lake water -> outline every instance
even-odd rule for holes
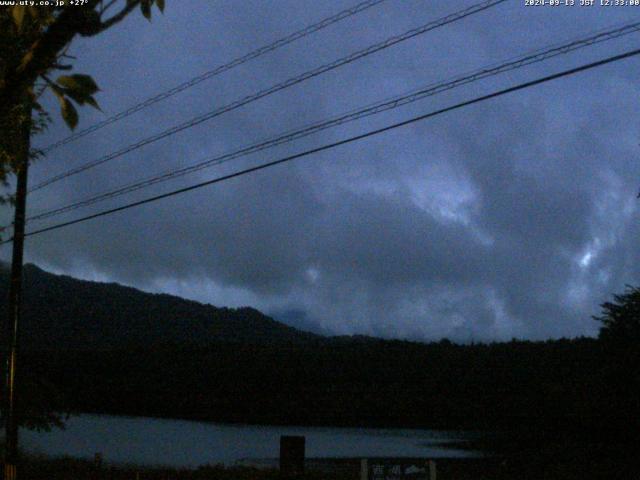
[[[454,432],[419,430],[313,427],[295,427],[232,425],[175,420],[92,415],[73,416],[68,420],[66,430],[57,430],[50,432],[21,431],[20,443],[26,450],[56,456],[70,456],[86,458],[93,458],[94,453],[101,452],[106,462],[185,467],[220,463],[231,464],[248,459],[262,459],[277,458],[279,454],[279,439],[281,435],[304,435],[306,439],[306,457],[327,458],[396,456],[417,457],[457,457],[470,456],[469,452],[445,448],[437,445],[466,438],[463,434]]]

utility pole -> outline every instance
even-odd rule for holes
[[[31,118],[32,111],[31,102],[27,101],[24,105],[24,114],[20,130],[21,140],[17,153],[16,172],[17,180],[15,202],[13,243],[8,304],[5,332],[7,340],[7,356],[5,389],[3,401],[5,420],[5,441],[4,480],[17,480],[18,450],[18,422],[16,408],[16,382],[18,343],[18,328],[21,315],[22,299],[22,282],[23,260],[28,169],[30,150]]]

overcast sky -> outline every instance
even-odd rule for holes
[[[292,324],[324,332],[433,340],[446,337],[459,341],[554,338],[596,334],[598,305],[629,284],[640,284],[640,215],[636,195],[640,186],[640,61],[637,57],[479,104],[312,156],[155,203],[29,238],[25,258],[48,270],[94,280],[119,282],[150,291],[171,293],[220,306],[253,306]],[[523,0],[510,0],[491,9],[407,41],[277,93],[32,194],[28,200],[31,213],[62,205],[173,167],[181,167],[323,119],[536,49],[640,17],[640,7],[526,7]],[[137,12],[117,27],[95,39],[79,39],[73,44],[76,72],[92,74],[103,90],[97,97],[104,113],[82,108],[79,129],[354,4],[357,0],[168,0],[164,17],[156,12],[150,24]],[[30,185],[325,63],[473,4],[466,0],[388,0],[382,4],[208,81],[55,151],[31,169]],[[295,153],[551,73],[640,47],[638,33],[472,84],[409,105],[88,208],[30,225],[31,230]],[[35,143],[42,146],[68,135],[51,98],[55,122]]]

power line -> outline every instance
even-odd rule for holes
[[[507,0],[486,0],[462,10],[408,31],[400,35],[391,37],[384,41],[373,45],[299,75],[226,105],[222,107],[197,117],[107,155],[52,177],[39,183],[31,188],[30,192],[38,190],[53,183],[85,171],[119,157],[137,149],[199,124],[233,110],[309,79],[340,67],[404,41],[488,9],[506,1]]]
[[[424,114],[419,116],[329,144],[236,172],[162,194],[157,195],[141,200],[65,222],[26,233],[25,236],[32,236],[79,223],[167,198],[268,168],[340,146],[351,143],[439,115],[445,113],[524,89],[611,63],[635,56],[640,54],[640,49],[636,49],[617,55],[554,74],[523,83],[441,109]],[[0,243],[1,244],[11,242],[13,238]]]
[[[122,195],[207,168],[225,163],[229,161],[304,137],[335,126],[340,125],[402,106],[445,91],[492,76],[536,63],[589,46],[636,32],[640,29],[640,21],[631,23],[606,30],[600,30],[587,37],[576,39],[566,43],[526,53],[502,63],[488,66],[443,82],[432,84],[424,88],[404,95],[381,101],[336,117],[309,125],[300,129],[288,132],[274,138],[259,142],[232,152],[211,158],[181,169],[172,169],[164,172],[70,204],[38,213],[28,217],[28,221],[41,220],[55,216]]]
[[[246,55],[236,58],[225,64],[219,66],[163,92],[134,105],[114,115],[47,146],[40,151],[47,153],[61,146],[74,141],[133,114],[211,78],[296,41],[352,16],[371,8],[387,0],[369,0],[363,2],[295,32],[272,43],[252,51]]]

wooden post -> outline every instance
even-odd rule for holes
[[[17,385],[18,329],[20,322],[22,302],[22,278],[27,189],[27,184],[30,148],[31,121],[32,107],[30,100],[23,102],[25,118],[22,127],[22,141],[17,164],[17,177],[14,218],[13,246],[7,314],[4,334],[7,340],[8,356],[6,365],[4,398],[5,434],[4,480],[17,480],[18,450],[18,424],[16,404],[17,400]]]
[[[429,471],[429,480],[436,480],[436,476],[437,474],[436,469],[436,465],[435,461],[431,460],[428,461]]]
[[[99,452],[95,452],[94,455],[93,469],[92,474],[92,478],[97,480],[101,478],[103,478],[103,476],[101,472],[103,463],[103,457],[101,453]]]
[[[360,479],[363,480],[368,480],[368,460],[366,459],[361,459],[361,472]]]
[[[300,475],[304,473],[305,447],[305,436],[281,436],[280,441],[280,469],[281,475],[290,477]]]

